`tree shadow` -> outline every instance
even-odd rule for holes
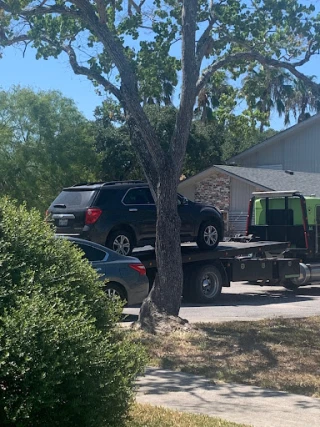
[[[320,297],[320,286],[316,287],[300,288],[295,292],[284,289],[274,288],[269,287],[266,289],[259,288],[255,290],[245,292],[240,294],[236,292],[237,285],[234,285],[235,292],[221,293],[218,300],[213,302],[210,304],[203,304],[190,302],[183,300],[183,306],[186,307],[235,306],[241,306],[245,305],[254,306],[260,306],[278,303],[293,303],[312,300],[316,297]],[[252,285],[253,287],[258,285]],[[241,284],[238,285],[240,288]]]
[[[137,380],[137,389],[140,394],[149,395],[164,395],[171,393],[172,399],[174,399],[174,392],[187,392],[189,397],[181,401],[181,406],[185,406],[190,407],[196,404],[208,404],[212,405],[217,397],[225,399],[226,405],[230,404],[235,405],[239,400],[243,398],[250,399],[263,399],[260,403],[266,402],[266,407],[269,398],[271,403],[273,398],[277,398],[277,403],[283,399],[283,406],[282,411],[289,404],[293,408],[297,407],[303,409],[315,410],[320,416],[320,399],[312,398],[306,396],[296,395],[291,395],[286,392],[268,389],[264,389],[256,386],[244,385],[233,383],[216,384],[200,376],[169,370],[153,368],[147,368],[144,376],[140,376]]]

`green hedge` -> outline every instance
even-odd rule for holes
[[[0,199],[0,425],[13,427],[88,426],[120,426],[125,418],[132,399],[135,376],[144,367],[145,357],[140,347],[128,342],[115,325],[121,314],[121,305],[107,299],[96,273],[82,257],[80,251],[67,241],[54,238],[52,231],[36,211],[28,212],[24,206],[19,206],[5,199]]]

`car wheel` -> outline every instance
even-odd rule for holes
[[[196,269],[196,270],[190,279],[188,297],[191,297],[193,301],[201,303],[211,303],[217,299],[221,292],[222,288],[222,276],[218,268],[213,265],[205,265]]]
[[[108,283],[106,286],[105,291],[108,297],[113,298],[119,298],[123,301],[125,301],[127,300],[125,290],[119,285],[115,283]]]
[[[198,235],[197,242],[198,247],[201,249],[207,250],[214,249],[218,246],[220,239],[220,233],[219,229],[215,223],[214,221],[208,221],[201,224]]]
[[[127,231],[121,230],[117,231],[115,231],[111,233],[107,240],[107,244],[106,246],[118,253],[127,256],[131,254],[133,249],[133,239],[131,233]]]

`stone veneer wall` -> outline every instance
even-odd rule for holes
[[[230,207],[230,194],[231,178],[227,175],[216,172],[211,177],[204,180],[196,184],[195,197],[195,201],[198,202],[207,203],[215,206],[221,210],[229,211]]]

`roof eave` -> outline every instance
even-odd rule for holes
[[[187,178],[179,183],[178,185],[179,189],[181,189],[185,188],[185,187],[198,182],[199,181],[205,179],[211,175],[216,169],[216,166],[210,166],[212,167],[208,168],[201,172],[189,178]]]
[[[252,185],[258,186],[259,188],[263,188],[267,190],[274,190],[273,188],[267,187],[258,183],[245,178],[243,178],[236,174],[225,170],[223,169],[223,165],[215,165],[195,175],[180,182],[178,186],[179,187],[179,191],[182,190],[188,186],[194,184],[207,178],[211,176],[212,172],[217,171],[221,173],[225,174],[231,177],[239,179],[240,181],[248,183]]]

